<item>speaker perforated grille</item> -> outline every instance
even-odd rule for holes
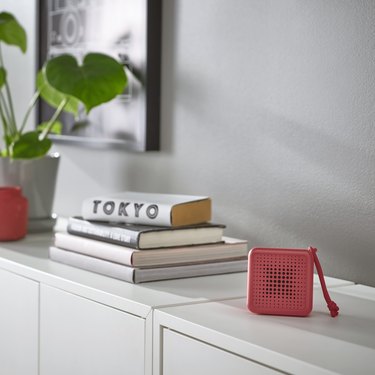
[[[306,253],[298,254],[266,253],[256,253],[251,261],[252,304],[257,309],[265,311],[287,311],[292,312],[305,311],[308,307],[310,295],[308,291],[312,286],[309,277],[310,259]]]

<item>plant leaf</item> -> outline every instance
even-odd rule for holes
[[[103,54],[95,53],[91,53],[86,55],[81,66],[79,66],[76,59],[70,55],[61,55],[50,60],[46,63],[45,70],[45,75],[49,84],[59,91],[77,98],[84,104],[87,113],[93,108],[112,99],[116,96],[122,93],[127,84],[127,77],[125,72],[123,66],[111,57]]]
[[[52,126],[49,132],[55,134],[61,134],[63,125],[62,124],[60,121],[55,121]],[[50,123],[47,121],[45,122],[43,122],[37,126],[37,131],[41,133],[47,126]]]
[[[2,67],[0,67],[0,88],[5,84],[6,80],[6,70]]]
[[[14,45],[19,47],[24,54],[27,48],[27,38],[26,33],[24,29],[12,14],[5,12],[0,12],[0,40],[10,45]]]
[[[64,108],[64,111],[71,113],[75,116],[78,116],[79,100],[69,95],[67,95],[58,91],[47,82],[44,72],[44,68],[38,72],[37,77],[37,88],[40,93],[41,97],[50,105],[55,108],[57,108],[63,100],[69,100]]]
[[[47,138],[41,141],[39,139],[39,131],[32,131],[23,134],[14,144],[13,147],[12,157],[15,159],[29,159],[44,156],[48,152],[52,145],[52,141]]]

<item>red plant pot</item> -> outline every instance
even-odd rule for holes
[[[10,186],[8,187],[0,187],[0,241],[8,241],[22,239],[27,234],[28,212],[28,200],[22,195],[21,188],[17,186]]]

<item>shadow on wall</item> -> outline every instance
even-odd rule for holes
[[[214,220],[228,224],[228,235],[249,239],[250,246],[317,246],[326,274],[375,285],[372,266],[375,262],[375,239],[373,233],[375,210],[374,192],[375,174],[374,127],[369,125],[373,114],[367,112],[372,95],[365,100],[360,96],[368,93],[363,85],[368,75],[366,69],[360,77],[355,76],[361,58],[353,58],[349,69],[347,64],[357,40],[344,38],[351,12],[345,12],[338,26],[331,28],[331,20],[337,9],[336,5],[325,2],[311,5],[317,13],[304,13],[291,22],[280,16],[276,8],[265,9],[261,2],[256,2],[260,10],[225,12],[233,6],[223,0],[215,8],[217,15],[230,21],[223,29],[217,18],[213,17],[215,29],[207,30],[207,16],[212,0],[203,6],[204,13],[194,14],[195,2],[163,0],[161,152],[137,154],[119,151],[84,155],[77,151],[70,155],[69,163],[60,195],[61,208],[65,209],[67,197],[74,197],[76,202],[87,195],[110,189],[122,189],[184,192],[208,191],[214,201]],[[297,39],[298,45],[288,44],[300,25],[303,32]],[[217,78],[223,70],[234,74],[218,83]],[[326,42],[323,56],[333,57],[327,63],[322,59],[321,40]],[[280,8],[298,15],[292,4]],[[234,38],[226,38],[225,27],[229,27]],[[234,52],[221,59],[223,50]],[[232,59],[240,51],[244,58]],[[323,29],[317,27],[324,15]],[[363,20],[359,18],[351,26],[359,25]],[[247,18],[250,13],[254,16],[252,24]],[[305,28],[305,19],[313,21]],[[363,50],[372,54],[370,46]],[[240,4],[254,4],[243,0]],[[344,108],[352,103],[355,108]],[[332,13],[326,14],[326,5]],[[246,19],[237,19],[238,13]],[[258,15],[270,21],[265,23]]]
[[[237,188],[237,193],[225,202],[225,206],[244,215],[238,222],[236,235],[248,235],[251,246],[304,246],[313,245],[319,248],[323,266],[328,274],[364,283],[374,283],[372,267],[375,262],[375,240],[374,233],[375,199],[373,190],[375,179],[375,153],[355,142],[359,141],[359,136],[354,140],[341,140],[337,134],[328,134],[329,128],[310,126],[283,118],[266,110],[259,117],[263,121],[252,126],[253,141],[245,161],[247,169],[251,175],[245,187]],[[222,191],[233,188],[233,179],[226,174],[219,182]],[[228,216],[218,214],[218,220],[228,221]],[[360,259],[357,265],[354,259]]]

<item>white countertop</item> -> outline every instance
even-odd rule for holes
[[[201,277],[162,281],[146,283],[135,285],[111,278],[72,267],[52,261],[48,258],[48,247],[52,242],[52,234],[33,234],[20,241],[0,243],[0,267],[21,275],[74,293],[143,317],[147,316],[152,309],[162,306],[170,306],[224,299],[246,297],[246,272],[223,275]],[[336,287],[353,284],[351,282],[327,277],[326,282],[328,287]],[[316,276],[314,281],[316,288],[319,282]]]
[[[351,285],[345,286],[341,286],[336,289],[335,292],[353,296],[356,297],[368,299],[375,301],[375,288],[373,287],[368,286],[359,284],[353,284]]]
[[[48,247],[52,242],[52,234],[30,235],[20,241],[0,243],[0,267],[7,270],[52,286],[63,289],[82,296],[135,314],[144,317],[154,308],[179,304],[246,296],[246,273],[241,273],[153,282],[136,285],[55,262],[48,259]]]
[[[154,319],[161,325],[250,359],[287,372],[298,374],[375,374],[375,300],[360,298],[330,290],[331,297],[340,307],[339,317],[331,318],[321,292],[315,287],[314,292],[314,308],[312,314],[305,318],[260,315],[253,314],[247,310],[245,298],[213,302],[187,306],[179,306],[158,310]],[[349,286],[337,289],[352,288]]]

